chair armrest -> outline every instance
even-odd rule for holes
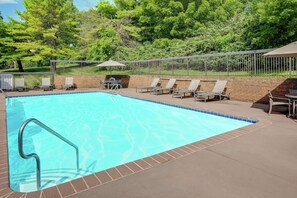
[[[290,99],[289,98],[285,98],[280,96],[273,96],[272,99],[286,100],[290,101]]]

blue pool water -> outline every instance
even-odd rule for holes
[[[219,134],[252,124],[252,122],[244,121],[175,107],[106,93],[95,92],[91,93],[67,94],[20,97],[14,97],[6,100],[9,154],[9,163],[10,185],[14,191],[23,192],[36,191],[36,164],[34,159],[25,160],[19,156],[17,140],[19,128],[26,119],[36,118],[71,141],[79,147],[80,172],[76,172],[76,157],[74,149],[43,129],[32,123],[27,126],[24,132],[24,149],[26,154],[37,153],[41,160],[41,169],[42,189],[86,175],[159,153]]]

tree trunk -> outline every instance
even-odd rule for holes
[[[17,64],[18,66],[19,72],[24,72],[24,71],[21,60],[17,60]]]
[[[56,58],[57,57],[50,57],[50,62],[51,72],[56,72],[57,66],[57,62],[55,62]]]
[[[56,62],[51,62],[51,70],[52,72],[56,72]]]

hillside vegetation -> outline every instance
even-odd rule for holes
[[[18,67],[19,71],[23,71],[23,67],[49,65],[49,60],[63,59],[68,60],[96,60],[101,61],[110,59],[121,60],[139,60],[222,52],[238,51],[254,49],[274,48],[297,40],[297,0],[167,0],[114,0],[113,5],[107,1],[99,1],[95,9],[80,11],[75,7],[72,0],[24,0],[25,12],[19,12],[21,21],[12,20],[5,22],[0,17],[0,69],[9,67],[13,61]]]

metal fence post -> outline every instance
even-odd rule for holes
[[[227,57],[227,76],[229,76],[229,56],[225,56]]]
[[[172,68],[171,66],[171,71],[172,75],[174,75],[173,66],[173,60],[171,60],[172,64],[171,63]]]
[[[292,64],[291,66],[292,62],[291,57],[289,59],[289,76],[291,79],[292,74],[291,76],[292,67],[291,69]]]
[[[189,59],[187,57],[186,61],[187,59],[187,76],[189,76]]]
[[[207,62],[205,58],[204,62],[205,76],[207,76]]]
[[[297,58],[295,58],[295,63],[296,75],[296,79],[297,77]]]
[[[254,53],[254,73],[253,71],[255,77],[256,75],[256,70],[257,66],[256,68],[257,64],[256,57],[256,53]]]
[[[159,60],[158,62],[159,74],[160,76],[161,74],[161,65]]]

